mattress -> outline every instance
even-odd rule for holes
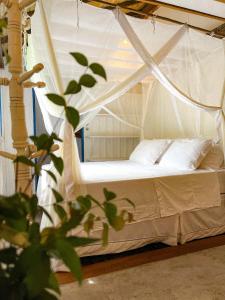
[[[191,171],[176,170],[172,169],[167,169],[163,168],[158,165],[148,166],[127,160],[123,160],[121,161],[116,161],[94,162],[89,162],[81,163],[81,170],[82,178],[85,184],[105,182],[122,181],[128,180],[143,179],[161,177],[170,176],[174,176],[188,174],[199,174],[203,173],[216,172],[219,181],[220,189],[221,194],[225,193],[225,169],[215,170],[211,170],[199,169]]]

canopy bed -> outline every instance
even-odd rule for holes
[[[64,159],[65,170],[57,186],[50,178],[43,174],[39,181],[38,192],[43,206],[47,209],[57,224],[58,220],[52,208],[54,198],[50,191],[49,186],[58,189],[69,201],[81,193],[88,193],[101,199],[103,186],[113,191],[119,196],[130,198],[136,205],[134,222],[125,226],[124,231],[117,233],[111,232],[109,247],[103,248],[97,244],[79,249],[82,256],[124,251],[142,246],[148,243],[160,241],[172,245],[225,232],[224,196],[225,192],[225,173],[222,167],[225,148],[224,122],[225,74],[225,41],[196,31],[185,25],[172,25],[150,20],[142,20],[127,16],[118,8],[111,12],[84,4],[78,5],[79,23],[74,22],[74,13],[70,1],[54,0],[45,1],[39,0],[32,21],[32,34],[30,38],[29,59],[30,63],[42,62],[45,66],[44,71],[35,75],[37,80],[46,82],[46,87],[36,92],[45,122],[45,126],[49,133],[60,124],[59,132],[64,141],[59,150]],[[141,142],[127,161],[80,163],[76,144],[72,127],[63,120],[63,114],[59,107],[48,101],[44,95],[48,92],[63,93],[64,88],[72,77],[77,77],[85,70],[80,67],[72,68],[68,52],[76,50],[85,53],[91,60],[102,63],[106,67],[108,78],[107,82],[100,81],[90,93],[86,88],[79,94],[69,98],[68,102],[79,110],[82,118],[77,130],[90,123],[99,111],[103,110],[125,125],[134,129]],[[142,89],[141,101],[125,102],[123,96],[140,82]],[[215,168],[202,164],[209,154],[217,148],[215,156],[220,161]],[[157,144],[155,157],[152,144],[143,151],[139,149],[143,143],[153,143]],[[151,161],[142,162],[149,150],[154,157]],[[97,225],[92,235],[98,236],[101,229]],[[48,226],[47,218],[43,217],[42,226]],[[119,208],[126,208],[121,201]],[[193,155],[190,160],[189,154],[193,149]]]

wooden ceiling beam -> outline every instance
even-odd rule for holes
[[[192,14],[196,15],[213,19],[220,21],[225,22],[225,18],[221,17],[206,13],[183,7],[167,3],[162,2],[157,0],[139,0],[136,2],[140,2],[155,5],[161,7],[169,8],[170,9],[183,12]]]
[[[144,4],[146,5],[141,9],[141,11],[146,13],[149,14],[151,13],[152,14],[160,7],[157,6],[148,4]]]
[[[219,34],[223,36],[224,38],[225,36],[225,23],[217,27],[213,30],[212,31],[213,34]]]
[[[91,4],[95,3],[104,5],[105,6],[101,8],[103,8],[111,10],[115,9],[116,7],[120,7],[124,12],[128,13],[130,12],[141,16],[147,18],[149,17],[149,14],[146,13],[135,9],[131,8],[125,6],[124,8],[123,3],[117,4],[112,3],[102,0],[83,0],[83,2],[90,4]]]
[[[103,5],[102,9],[107,9],[112,10],[116,8],[116,7],[120,7],[122,11],[123,11],[126,13],[131,13],[139,16],[143,18],[147,18],[154,17],[158,20],[166,21],[167,22],[176,24],[181,25],[187,24],[170,18],[169,18],[156,15],[153,13],[147,13],[130,8],[121,6],[120,4],[116,4],[112,3],[102,0],[83,0],[83,2],[93,5],[95,3],[99,5]],[[207,34],[212,34],[212,31],[206,30],[206,29],[191,25],[188,24],[189,27],[196,30],[203,32]],[[221,38],[225,37],[224,36],[217,33],[214,33],[214,37]]]

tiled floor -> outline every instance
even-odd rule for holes
[[[136,299],[145,300],[225,300],[225,246],[213,248],[153,263],[146,264],[141,266],[112,273],[85,280],[81,288],[75,283],[62,286],[63,293],[62,300],[132,300]]]

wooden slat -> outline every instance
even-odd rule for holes
[[[213,30],[213,33],[223,35],[225,38],[225,23],[219,26]]]
[[[135,3],[131,5],[133,6],[134,4],[143,3],[144,3],[155,6],[156,7],[163,7],[168,8],[174,10],[183,12],[200,16],[216,20],[223,22],[225,22],[225,17],[222,17],[215,15],[199,11],[176,5],[162,2],[163,1],[153,0],[138,0],[136,1],[132,1]],[[107,5],[123,7],[123,2],[118,1],[118,2],[109,0],[107,3]],[[127,5],[130,1],[125,0],[124,2],[126,6],[127,9],[131,9],[130,12],[132,12],[132,11],[137,14],[142,12],[141,11],[141,10],[136,9],[132,7],[133,8],[129,8]],[[96,2],[104,4],[105,1],[101,0],[103,1],[88,0],[88,2],[92,3]]]
[[[169,8],[170,9],[183,12],[192,14],[213,19],[220,21],[225,22],[225,18],[210,14],[198,11],[175,5],[155,0],[137,0],[140,2],[155,5],[161,7]]]
[[[170,18],[154,15],[154,13],[147,13],[140,11],[138,11],[134,9],[121,7],[118,3],[118,5],[102,0],[83,0],[83,2],[96,6],[94,3],[102,5],[105,5],[101,8],[107,9],[111,9],[109,10],[115,9],[116,6],[120,7],[122,11],[126,12],[124,13],[132,14],[138,17],[139,16],[143,18],[155,17],[158,20],[166,21],[167,22],[182,25],[187,24]],[[211,34],[213,32],[206,29],[191,25],[188,25],[190,28],[203,32],[207,34]],[[214,37],[221,38],[225,37],[224,36],[219,34],[215,34]]]
[[[83,269],[84,278],[89,278],[94,277],[112,272],[119,271],[125,269],[130,268],[144,264],[154,262],[179,256],[190,253],[196,252],[202,250],[220,246],[225,245],[225,235],[217,236],[199,240],[193,241],[183,245],[181,245],[143,252],[139,254],[135,254],[122,257],[118,258],[113,258],[109,260],[100,262],[93,264],[84,266]],[[71,273],[60,272],[56,274],[58,280],[61,284],[65,284],[70,283],[76,281]]]

